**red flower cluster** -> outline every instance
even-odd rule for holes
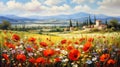
[[[55,58],[54,61],[56,62],[60,62],[62,60],[59,58]]]
[[[36,62],[35,58],[29,58],[28,60],[29,62],[34,64]]]
[[[68,47],[67,45],[67,49],[70,50],[74,49],[74,47],[69,45]]]
[[[7,54],[2,54],[2,57],[6,60],[10,59],[9,58]]]
[[[36,40],[36,38],[32,37],[28,39],[28,41],[34,43]]]
[[[15,49],[15,45],[11,44],[13,43],[6,42],[3,44],[9,48]]]
[[[85,40],[85,38],[80,38],[79,41],[81,42]]]
[[[15,33],[12,37],[12,40],[17,41],[21,40],[20,39],[20,37],[16,34]]]
[[[55,53],[56,52],[52,49],[47,49],[43,51],[43,55],[47,57],[49,56],[53,56]]]
[[[73,61],[75,61],[79,59],[80,55],[80,54],[79,50],[75,49],[74,49],[70,51],[68,55],[68,58]]]
[[[91,42],[86,42],[84,45],[83,50],[84,52],[88,52],[91,46],[92,46]]]
[[[29,52],[33,52],[33,49],[31,47],[27,47],[26,50]]]
[[[36,63],[43,63],[41,64],[45,63],[45,59],[42,57],[40,57],[36,59]]]
[[[102,54],[100,57],[100,61],[104,62],[106,59],[110,57],[110,55],[108,54]]]
[[[24,61],[26,60],[26,56],[23,54],[18,54],[16,57],[17,60],[25,62]]]
[[[46,42],[40,42],[40,45],[44,47],[48,46]]]
[[[89,37],[88,42],[93,42],[94,40],[94,38],[90,38]]]
[[[115,60],[111,59],[110,59],[106,62],[109,64],[115,64]]]
[[[67,40],[65,39],[61,41],[61,44],[66,44],[67,42]]]

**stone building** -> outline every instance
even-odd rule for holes
[[[100,20],[96,20],[95,24],[93,25],[83,26],[83,29],[88,30],[89,30],[93,28],[99,29],[100,30],[108,28],[107,27],[107,25],[101,23],[103,22]]]

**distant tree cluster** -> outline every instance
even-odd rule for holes
[[[108,22],[110,23],[107,23],[109,29],[110,28],[114,28],[116,30],[120,30],[120,24],[118,20],[117,19],[113,19]]]
[[[9,21],[3,20],[1,24],[0,25],[0,29],[4,30],[8,30],[11,29],[11,23]]]

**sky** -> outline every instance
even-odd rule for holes
[[[110,16],[120,16],[120,0],[0,0],[0,15],[14,15],[27,17],[28,16],[46,16],[61,15],[66,15],[82,12],[93,14],[102,14]]]

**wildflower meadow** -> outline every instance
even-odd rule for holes
[[[1,47],[0,56],[0,60],[1,58],[0,65],[2,67],[120,67],[120,33],[116,33],[100,34],[81,34],[77,35],[77,37],[71,35],[67,36],[68,35],[62,36],[64,35],[60,36],[62,37],[58,36],[41,35],[26,33],[21,32],[5,31],[4,30],[0,32],[0,49]],[[70,36],[72,37],[69,37]]]

